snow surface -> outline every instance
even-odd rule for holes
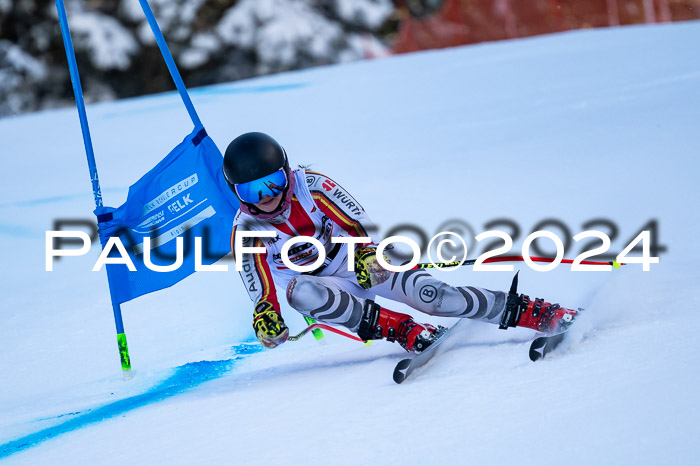
[[[60,259],[53,272],[44,272],[44,233],[57,218],[91,218],[92,200],[76,110],[59,110],[0,120],[3,180],[0,184],[0,250],[3,260],[0,300],[0,459],[6,464],[301,464],[305,463],[458,464],[695,464],[700,453],[698,419],[700,297],[697,247],[700,90],[700,26],[697,22],[579,32],[408,55],[286,74],[192,90],[194,103],[211,136],[222,149],[240,132],[259,130],[275,135],[296,163],[308,163],[335,178],[361,201],[384,233],[399,222],[417,222],[431,233],[447,219],[461,218],[480,233],[492,218],[513,218],[527,231],[543,218],[559,218],[578,234],[586,221],[598,217],[613,218],[621,230],[611,249],[619,252],[646,221],[657,217],[661,242],[669,248],[649,273],[631,265],[611,273],[571,273],[566,265],[542,274],[521,266],[520,289],[529,295],[587,308],[565,349],[535,365],[526,353],[533,333],[520,328],[504,332],[485,323],[469,322],[460,333],[461,343],[401,386],[391,380],[392,367],[405,354],[399,346],[379,341],[368,347],[329,334],[322,346],[309,337],[267,352],[252,342],[251,306],[237,273],[198,273],[172,288],[137,299],[122,306],[135,375],[129,383],[121,380],[105,274],[90,271],[100,251],[96,245],[86,257]],[[168,94],[90,106],[88,110],[105,202],[117,206],[125,199],[128,186],[153,166],[192,129],[177,94]],[[450,283],[507,289],[512,274],[461,270],[437,273]],[[284,315],[294,333],[304,327],[301,317],[285,305]]]

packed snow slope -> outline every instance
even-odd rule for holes
[[[660,262],[645,273],[635,264],[610,272],[572,272],[566,264],[543,274],[518,263],[521,292],[585,310],[566,347],[541,362],[531,364],[526,353],[533,332],[469,322],[456,337],[458,344],[402,386],[393,384],[391,370],[404,353],[398,345],[377,341],[369,347],[329,334],[321,346],[310,337],[269,351],[260,349],[251,331],[252,306],[236,271],[195,274],[172,288],[137,299],[122,306],[135,377],[126,383],[121,378],[105,273],[90,272],[100,250],[95,245],[87,256],[60,259],[52,272],[44,271],[44,235],[56,219],[91,219],[92,197],[75,108],[1,120],[0,246],[3,261],[0,300],[0,459],[8,464],[322,464],[442,464],[694,464],[700,452],[698,418],[700,300],[698,263],[700,136],[700,23],[594,30],[430,52],[293,73],[193,90],[192,98],[210,135],[222,150],[235,135],[252,130],[269,132],[284,145],[293,163],[306,163],[334,178],[359,199],[385,235],[396,224],[412,222],[431,235],[449,219],[468,222],[474,231],[465,233],[473,258],[484,249],[472,237],[491,228],[491,219],[512,219],[521,229],[512,253],[541,219],[558,218],[575,235],[592,219],[608,218],[619,228],[610,251],[619,252],[648,220],[657,219]],[[105,203],[116,206],[124,202],[128,186],[152,167],[192,129],[177,94],[170,94],[90,106],[88,110]],[[512,273],[462,270],[435,273],[450,283],[507,289]],[[294,333],[304,328],[302,318],[285,304],[282,312]],[[573,242],[566,256],[578,255],[582,246]],[[418,314],[418,320],[451,323]]]

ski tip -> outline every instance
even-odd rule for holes
[[[545,355],[546,337],[541,337],[536,339],[532,342],[530,347],[529,354],[530,359],[534,362],[542,359]]]
[[[394,371],[393,375],[393,379],[397,384],[401,384],[405,380],[407,376],[407,370],[410,364],[411,359],[402,359],[397,365]]]
[[[543,358],[557,347],[564,339],[566,332],[563,332],[558,334],[536,338],[530,345],[529,356],[532,362],[538,361]]]

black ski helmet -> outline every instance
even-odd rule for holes
[[[245,202],[239,198],[241,202],[241,210],[249,214],[264,218],[273,218],[290,206],[293,192],[294,179],[291,175],[286,152],[280,144],[269,135],[259,132],[249,132],[239,136],[230,143],[225,151],[223,165],[223,174],[230,188],[238,198],[238,194],[234,188],[235,185],[259,179],[284,168],[288,182],[279,205],[271,212],[262,212],[253,205]]]
[[[225,152],[223,164],[223,171],[226,180],[232,190],[234,185],[249,182],[271,174],[283,167],[289,176],[289,165],[285,151],[279,143],[269,135],[259,132],[249,132],[236,137],[228,146]]]

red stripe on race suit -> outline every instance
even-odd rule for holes
[[[261,254],[255,254],[254,257],[255,268],[260,275],[262,291],[261,301],[267,301],[276,305],[275,309],[279,310],[279,305],[276,293],[276,290],[272,275],[267,259],[268,253],[266,252]],[[263,241],[256,237],[254,245],[257,247],[264,247]]]
[[[322,193],[318,192],[314,192],[312,195],[318,207],[330,218],[338,225],[351,235],[356,237],[369,236],[360,223],[353,220],[349,217],[334,203],[326,196]]]
[[[292,200],[292,207],[289,220],[288,221],[297,232],[302,236],[314,236],[316,233],[316,226],[311,218],[299,201],[295,195]]]

